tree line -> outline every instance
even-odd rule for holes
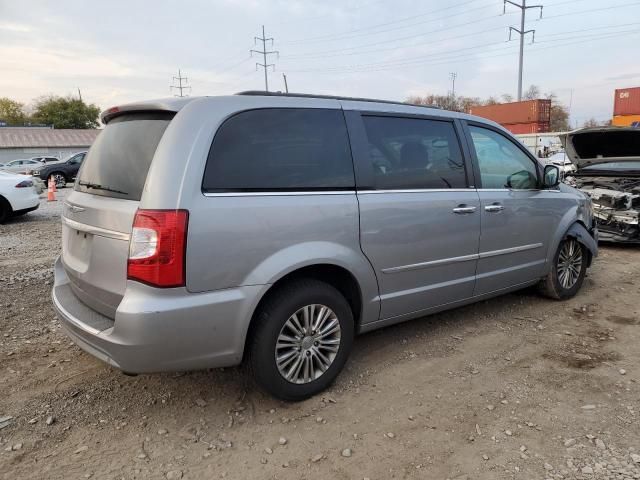
[[[55,128],[82,129],[98,128],[99,124],[98,117],[101,109],[96,105],[84,103],[81,99],[70,96],[63,97],[50,95],[38,98],[29,106],[6,97],[0,97],[0,122],[15,126],[39,124],[51,125]],[[424,96],[412,96],[407,99],[407,103],[423,105],[434,105],[451,111],[468,112],[473,106],[488,105],[513,102],[514,98],[509,94],[504,94],[498,97],[492,96],[485,99],[453,95],[437,95],[431,94]],[[559,102],[556,95],[552,92],[543,94],[538,86],[532,85],[522,94],[525,100],[544,98],[552,100],[551,109],[551,131],[570,131],[569,112],[566,106]],[[592,118],[583,123],[583,127],[591,127],[610,124],[610,122],[601,123]]]
[[[435,95],[431,94],[424,96],[412,96],[407,99],[407,103],[422,105],[434,105],[449,110],[461,112],[468,112],[472,107],[477,106],[492,105],[502,103],[509,103],[514,101],[513,95],[508,94],[504,94],[499,97],[491,96],[485,99],[477,97],[471,97],[448,95]],[[552,100],[551,107],[550,129],[552,132],[565,131],[572,129],[569,122],[569,111],[567,107],[558,101],[556,94],[552,92],[542,93],[541,89],[535,85],[531,85],[523,94],[523,100],[533,100],[542,98]],[[591,127],[605,125],[610,125],[610,121],[602,123],[592,118],[583,123],[583,127]]]
[[[0,97],[0,121],[10,126],[26,126],[36,124],[50,125],[57,129],[93,129],[99,126],[98,117],[101,109],[95,104],[88,104],[78,98],[70,96],[45,96],[37,99],[29,106],[6,97]]]

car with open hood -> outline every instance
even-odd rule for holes
[[[567,183],[578,188],[591,197],[600,235],[600,240],[640,244],[640,128],[626,127],[601,127],[580,129],[569,133],[563,138],[567,155],[576,166],[578,170],[566,179]]]

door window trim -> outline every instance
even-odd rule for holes
[[[465,134],[471,157],[473,160],[473,170],[477,181],[476,183],[478,191],[512,191],[516,192],[539,191],[543,190],[541,182],[542,176],[542,168],[540,163],[523,144],[512,138],[510,134],[506,134],[503,130],[492,125],[480,121],[470,120],[462,120],[461,124]],[[533,162],[537,176],[536,182],[537,188],[531,189],[497,188],[483,188],[479,163],[475,147],[471,133],[470,126],[487,129],[502,136],[518,148],[529,160]]]
[[[467,146],[465,142],[466,136],[463,127],[455,117],[397,112],[388,112],[372,110],[344,110],[351,145],[352,155],[355,169],[356,193],[416,193],[466,191],[475,189],[475,174]],[[449,189],[435,188],[399,188],[391,189],[387,188],[381,189],[375,187],[369,151],[369,144],[363,118],[365,116],[428,120],[443,122],[452,124],[464,166],[466,187]]]

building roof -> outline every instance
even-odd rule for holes
[[[94,129],[58,129],[44,128],[22,127],[0,127],[0,148],[22,148],[45,147],[87,147],[91,145],[101,130]]]

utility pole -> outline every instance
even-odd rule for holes
[[[285,93],[289,93],[288,87],[286,74],[284,73],[282,74],[283,76],[285,88]]]
[[[451,79],[452,85],[451,89],[449,93],[449,105],[448,109],[455,110],[455,82],[457,77],[457,73],[452,71],[449,75],[450,79]]]
[[[254,53],[259,54],[263,56],[263,63],[256,63],[256,71],[259,66],[264,68],[265,91],[269,92],[268,83],[268,77],[267,73],[268,67],[272,67],[275,72],[275,64],[267,64],[267,55],[275,54],[279,57],[279,51],[267,51],[266,45],[270,40],[272,47],[274,39],[272,38],[266,38],[264,24],[262,27],[262,37],[254,37],[254,44],[258,41],[262,41],[262,50],[250,50],[250,54]]]
[[[80,89],[78,86],[78,90],[79,98],[80,102],[82,102],[82,98]]]
[[[510,0],[503,0],[504,4],[503,9],[503,13],[506,13],[506,4],[508,3],[520,9],[521,11],[521,15],[520,30],[512,26],[509,27],[509,41],[511,41],[511,36],[513,31],[517,32],[520,36],[519,70],[518,83],[518,101],[522,100],[523,69],[524,49],[524,38],[526,34],[531,33],[533,36],[532,43],[535,43],[535,30],[533,29],[525,31],[525,23],[526,11],[529,9],[540,8],[540,18],[542,18],[543,5],[534,5],[526,6],[526,0],[521,0],[521,4],[515,2]]]
[[[173,80],[174,84],[177,80],[178,84],[176,85],[171,85],[169,90],[178,90],[179,93],[175,96],[181,97],[185,96],[184,91],[187,90],[191,91],[191,86],[188,85],[188,78],[181,75],[181,71],[179,68],[178,72],[178,76],[173,76]]]

